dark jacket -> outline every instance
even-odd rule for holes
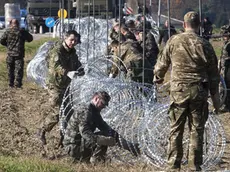
[[[19,57],[23,58],[25,55],[25,41],[30,42],[33,40],[33,36],[27,31],[23,29],[15,28],[8,28],[3,34],[0,40],[0,43],[5,46],[7,47],[7,54],[8,56]]]

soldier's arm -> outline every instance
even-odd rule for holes
[[[7,32],[4,32],[0,39],[0,43],[4,46],[7,46]]]
[[[159,56],[157,60],[157,62],[154,68],[154,82],[158,82],[159,80],[159,84],[161,82],[163,82],[164,78],[165,75],[171,63],[170,54],[170,50],[172,45],[170,45],[170,43],[171,37],[162,52]]]
[[[23,29],[22,31],[21,29],[21,32],[23,36],[23,38],[26,40],[24,41],[31,42],[33,41],[33,35],[32,35],[27,31]]]

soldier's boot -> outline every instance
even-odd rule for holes
[[[41,141],[42,145],[46,145],[47,144],[45,134],[47,133],[43,130],[45,129],[38,129],[37,134],[38,139]]]
[[[93,166],[94,165],[102,163],[105,163],[106,156],[107,146],[97,146],[94,151],[92,156],[90,158],[90,162]]]

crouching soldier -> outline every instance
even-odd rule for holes
[[[105,162],[106,153],[108,146],[116,146],[114,145],[122,146],[118,144],[120,137],[117,132],[112,129],[102,118],[99,112],[106,107],[110,101],[110,97],[108,93],[104,91],[100,91],[95,93],[92,98],[90,103],[88,104],[79,105],[77,109],[74,109],[74,114],[69,118],[68,124],[66,128],[63,142],[64,148],[71,157],[73,158],[74,162],[89,162],[93,164],[100,162]],[[133,153],[136,157],[140,152],[137,144],[131,144],[128,142],[126,142],[126,149]],[[96,128],[100,130],[95,133]],[[124,138],[122,142],[125,142]]]

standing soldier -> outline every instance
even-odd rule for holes
[[[33,40],[33,36],[28,32],[24,29],[20,29],[19,22],[17,19],[12,19],[10,22],[10,28],[5,31],[2,36],[0,40],[1,44],[7,47],[7,58],[6,60],[8,72],[9,82],[9,87],[14,87],[20,88],[22,87],[23,73],[24,66],[25,46],[25,41],[30,42]]]
[[[189,168],[193,171],[201,171],[201,166],[203,162],[203,139],[205,123],[208,118],[208,105],[207,101],[208,97],[208,92],[210,91],[211,96],[215,110],[218,111],[219,107],[219,82],[220,78],[218,70],[217,58],[213,48],[208,41],[198,36],[200,22],[198,13],[192,11],[185,14],[183,26],[185,28],[185,32],[171,37],[168,41],[162,53],[158,58],[154,71],[154,81],[157,83],[162,83],[165,75],[169,68],[170,64],[172,68],[171,72],[170,93],[170,103],[169,114],[171,130],[169,135],[168,158],[168,171],[179,171],[181,167],[181,162],[183,155],[183,146],[182,141],[185,124],[188,117],[190,140],[188,159]]]
[[[59,109],[61,105],[64,94],[67,88],[71,81],[71,79],[67,76],[68,72],[76,71],[78,70],[80,74],[84,75],[84,71],[81,63],[78,59],[76,52],[75,46],[80,43],[81,43],[80,39],[80,35],[74,30],[69,30],[65,35],[64,41],[55,43],[54,47],[49,50],[47,58],[48,66],[48,73],[47,82],[48,90],[50,97],[49,104],[50,102],[50,108],[52,111],[47,117],[42,124],[41,127],[38,131],[38,136],[44,146],[46,143],[45,133],[51,131],[54,126],[59,122]]]
[[[220,61],[221,71],[224,76],[225,84],[226,82],[227,92],[227,96],[225,100],[224,107],[224,108],[220,110],[223,112],[230,112],[230,79],[230,26],[228,25],[224,25],[226,26],[222,26],[223,34],[224,45],[222,49],[222,54],[220,58]]]

